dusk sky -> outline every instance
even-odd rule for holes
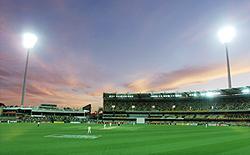
[[[250,0],[236,0],[111,0],[0,0],[0,102],[10,105],[20,105],[22,84],[27,51],[22,46],[22,33],[27,32],[34,32],[38,37],[38,41],[30,54],[30,60],[28,68],[27,85],[27,94],[25,100],[25,106],[34,106],[44,103],[53,103],[59,106],[80,107],[91,103],[95,109],[102,106],[102,92],[114,92],[121,93],[134,92],[181,91],[204,90],[227,88],[227,79],[225,49],[218,39],[217,32],[222,26],[231,25],[235,27],[237,32],[235,38],[229,45],[229,50],[233,87],[250,86]]]

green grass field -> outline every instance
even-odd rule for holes
[[[21,123],[19,124],[0,124],[0,155],[71,155],[84,155],[141,155],[175,155],[179,154],[192,155],[213,155],[217,154],[230,155],[250,155],[250,128],[246,127],[210,127],[206,128],[202,126],[178,126],[156,125],[124,125],[120,127],[109,129],[103,129],[103,125],[97,125],[91,124],[92,128],[92,135],[100,137],[94,139],[76,138],[78,137],[67,138],[63,137],[59,138],[54,136],[75,135],[87,135],[87,125],[81,124],[43,124],[39,127],[34,124],[27,124]]]

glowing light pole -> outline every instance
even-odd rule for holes
[[[23,34],[23,47],[27,49],[27,55],[25,69],[23,82],[22,87],[22,91],[21,106],[22,108],[24,105],[24,100],[26,89],[26,82],[27,70],[28,66],[29,54],[30,50],[34,47],[38,39],[37,38],[34,34],[30,33],[27,33]]]
[[[218,35],[221,42],[222,43],[224,44],[226,51],[227,68],[228,78],[228,88],[232,88],[231,76],[230,67],[229,57],[228,50],[228,43],[230,43],[235,36],[236,32],[234,28],[234,27],[231,26],[227,26],[219,30]]]

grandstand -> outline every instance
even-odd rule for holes
[[[138,118],[145,118],[146,123],[158,122],[159,123],[188,122],[192,121],[204,123],[205,122],[250,122],[250,86],[245,87],[207,91],[184,92],[162,93],[129,93],[125,94],[107,93],[103,93],[103,105],[104,109],[103,118],[104,121],[117,121],[134,122]]]
[[[18,122],[56,122],[54,121],[61,122],[81,122],[87,118],[87,116],[89,116],[91,112],[90,110],[86,110],[86,107],[83,107],[83,109],[73,109],[68,107],[66,108],[58,108],[57,105],[53,104],[42,104],[37,107],[8,107],[6,106],[1,108],[1,113],[0,121],[3,122],[7,122],[8,120],[12,120]],[[90,109],[88,108],[92,106],[91,105],[87,105],[87,109]]]

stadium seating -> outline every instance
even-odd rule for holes
[[[140,94],[142,93],[136,94],[111,94],[103,93],[104,104],[103,102],[104,111],[202,111],[207,110],[205,111],[218,110],[250,110],[250,93],[244,93],[244,89],[250,89],[249,87],[244,87],[242,88],[238,88],[219,90],[210,91],[202,92],[194,92],[172,93],[148,93]]]
[[[214,91],[171,93],[145,93],[125,94],[103,93],[103,108],[104,106],[103,119],[105,121],[122,121],[133,122],[137,118],[144,117],[147,123],[160,123],[175,124],[178,122],[182,123],[187,121],[192,123],[194,122],[204,124],[204,122],[228,122],[232,123],[232,122],[240,124],[250,121],[250,87],[234,88],[230,89],[212,90]]]

